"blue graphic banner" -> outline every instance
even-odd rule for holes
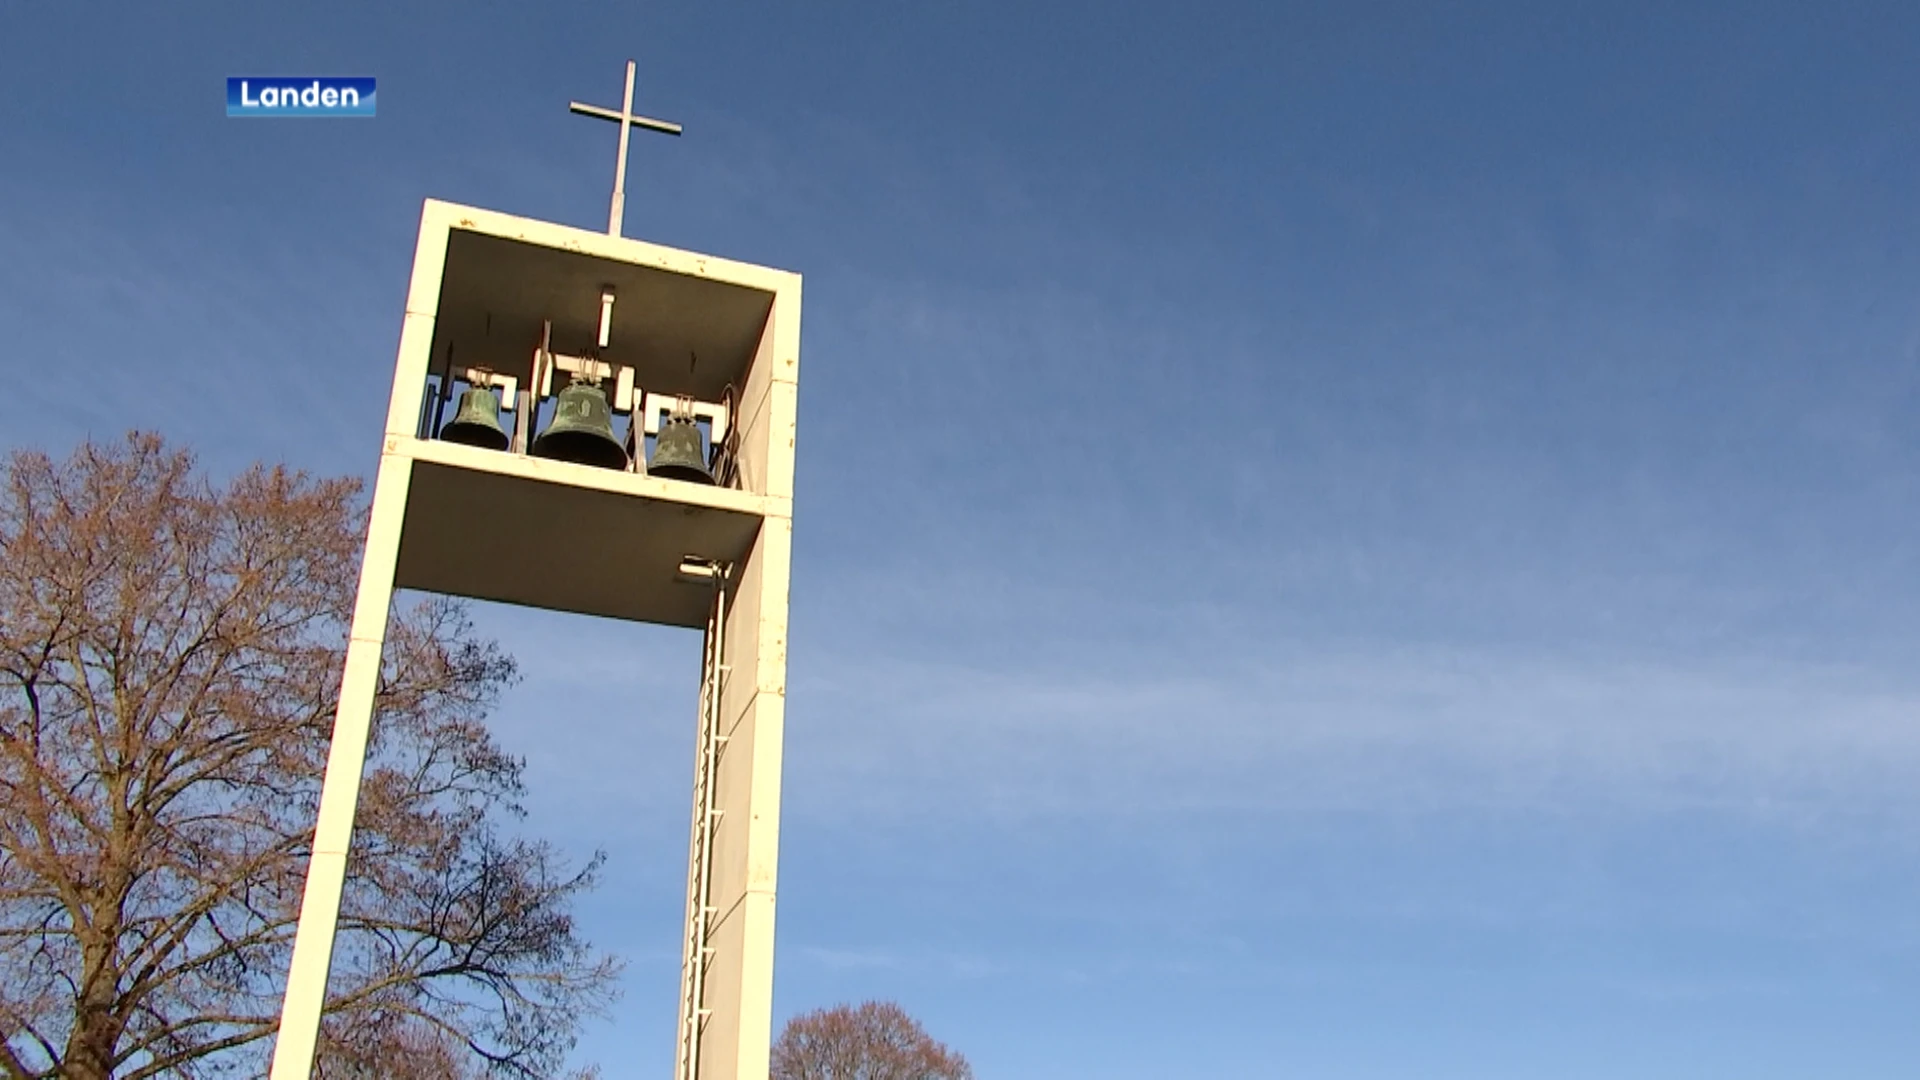
[[[227,117],[373,117],[375,113],[375,77],[245,76],[227,78]]]

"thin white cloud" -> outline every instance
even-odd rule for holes
[[[945,645],[923,631],[880,640],[843,621],[815,627],[789,668],[786,791],[792,812],[836,816],[875,813],[1000,819],[1157,815],[1187,811],[1420,813],[1442,811],[1670,813],[1704,811],[1803,825],[1844,818],[1909,819],[1920,807],[1920,688],[1868,665],[1823,667],[1767,655],[1754,660],[1499,647],[1414,647],[1380,642],[1310,647],[1242,620],[1201,627],[1200,609],[1166,619],[1166,644],[1128,635],[1045,642],[1012,661],[989,658],[971,631]],[[505,621],[530,678],[503,703],[502,724],[522,753],[568,761],[571,791],[633,790],[632,759],[596,759],[594,746],[619,745],[645,755],[644,776],[678,784],[691,731],[698,636],[518,612]],[[925,610],[941,602],[931,594],[912,605]]]
[[[1553,812],[1604,808],[1656,812],[1697,809],[1798,820],[1827,813],[1907,813],[1920,808],[1920,692],[1861,683],[1862,673],[1787,667],[1754,668],[1399,650],[1341,652],[1275,651],[1270,658],[1244,658],[1238,666],[1186,672],[1115,663],[1104,670],[1016,673],[846,655],[790,688],[789,795],[810,812],[930,809],[993,816],[1151,814],[1182,810],[1414,812],[1466,808]]]

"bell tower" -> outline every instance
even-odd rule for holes
[[[429,199],[421,216],[335,725],[271,1075],[274,1080],[308,1080],[312,1067],[392,591],[407,588],[567,612],[685,627],[703,633],[675,1080],[765,1080],[769,1053],[801,285],[799,275],[620,237],[627,133],[632,126],[678,134],[680,127],[632,115],[633,64],[621,112],[574,104],[574,110],[621,123],[621,157],[606,235]]]

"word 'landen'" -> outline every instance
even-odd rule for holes
[[[359,92],[353,88],[322,87],[317,79],[305,88],[290,84],[281,86],[269,85],[262,88],[257,99],[252,97],[248,80],[243,79],[240,84],[241,106],[267,108],[296,106],[307,107],[357,107],[360,103]]]

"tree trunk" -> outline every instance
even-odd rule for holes
[[[90,973],[84,996],[78,1006],[63,1065],[63,1076],[68,1080],[111,1080],[113,1063],[119,1040],[121,1026],[113,1011],[114,985],[104,972],[93,969]]]

